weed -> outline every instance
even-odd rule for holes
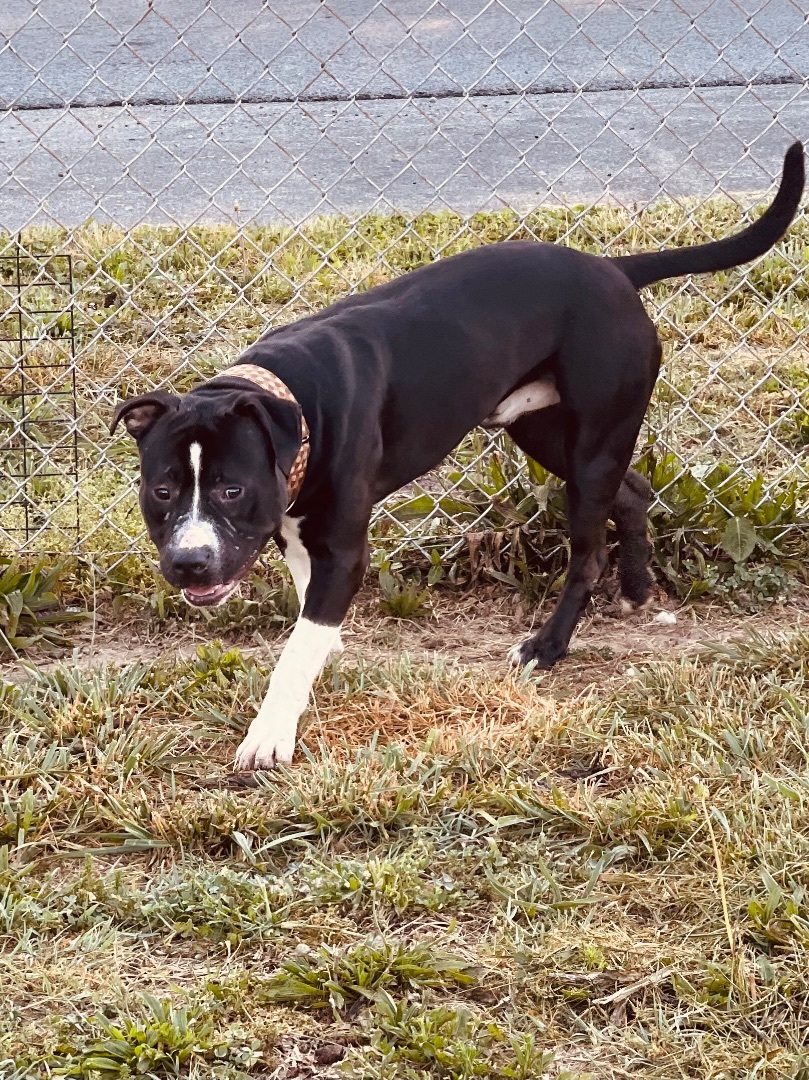
[[[311,870],[307,876],[307,889],[312,899],[322,904],[331,902],[344,904],[356,910],[370,903],[372,907],[388,906],[400,915],[409,910],[438,911],[462,904],[462,884],[446,872],[439,875],[430,872],[431,847],[427,846],[420,849],[409,849],[401,853],[367,858],[338,858],[331,865],[322,864]]]
[[[228,688],[245,673],[255,668],[255,662],[246,660],[238,648],[225,649],[221,642],[216,640],[210,643],[198,645],[196,649],[196,659],[193,663],[193,685],[207,684],[222,688]]]
[[[793,482],[776,491],[768,490],[762,473],[751,481],[733,467],[721,463],[709,469],[686,469],[672,453],[656,456],[652,448],[647,448],[637,466],[649,479],[664,504],[653,507],[650,516],[657,564],[677,594],[695,596],[711,591],[722,591],[727,595],[747,593],[749,601],[768,602],[782,597],[789,588],[789,574],[799,569],[795,556],[802,550],[800,534],[789,528],[801,521],[801,507],[809,489]],[[766,557],[773,574],[769,580],[766,571],[747,569],[756,558]]]
[[[544,1074],[553,1061],[553,1054],[540,1050],[531,1034],[520,1033],[508,1040],[503,1030],[493,1021],[485,1023],[468,1008],[439,1007],[430,1009],[423,1006],[393,999],[386,990],[375,993],[375,1022],[369,1048],[356,1064],[349,1063],[348,1075],[382,1078],[405,1077],[414,1079],[423,1076],[459,1080],[470,1080],[475,1077],[496,1077],[502,1080],[531,1080]]]
[[[807,904],[806,885],[793,884],[790,894],[786,894],[767,871],[762,871],[762,878],[766,893],[763,899],[751,900],[747,906],[751,925],[749,935],[756,945],[770,953],[779,949],[809,946],[809,908]]]
[[[736,668],[739,674],[776,676],[779,683],[786,685],[791,681],[802,680],[806,673],[809,660],[809,634],[799,629],[787,637],[751,633],[745,640],[706,645],[706,657],[711,663]]]
[[[758,610],[764,605],[784,602],[792,593],[796,581],[787,567],[769,562],[756,565],[749,565],[743,562],[730,565],[720,562],[713,566],[706,566],[703,571],[702,585],[705,591],[726,599],[731,610],[738,612],[749,612]]]
[[[178,1076],[192,1066],[231,1060],[241,1065],[251,1065],[261,1058],[258,1046],[248,1046],[235,1051],[217,1038],[211,1018],[183,1006],[176,1006],[144,993],[141,1014],[138,1018],[123,1017],[113,1020],[100,1013],[93,1019],[99,1035],[85,1040],[82,1046],[64,1048],[65,1064],[55,1073],[69,1080],[93,1080],[97,1076],[122,1078],[143,1075],[149,1077]]]
[[[379,585],[382,598],[380,602],[383,611],[393,618],[402,619],[420,618],[428,614],[429,591],[422,588],[419,580],[412,579],[405,581],[399,573],[391,570],[390,563],[386,561],[379,573]]]
[[[59,627],[83,618],[85,613],[61,609],[53,590],[65,573],[65,566],[59,563],[49,566],[46,560],[40,560],[29,570],[22,570],[17,562],[0,557],[0,653],[23,651],[35,644],[45,648],[67,645],[67,641]]]
[[[404,991],[425,988],[450,988],[475,985],[476,977],[468,961],[431,948],[428,944],[405,945],[398,942],[380,941],[365,943],[345,952],[326,947],[284,961],[279,972],[267,981],[262,992],[265,999],[276,1002],[294,1002],[314,1008],[329,1006],[336,1012],[344,1010],[348,1004],[361,1000],[372,1000],[379,990],[391,988]]]
[[[202,866],[195,874],[189,866],[180,873],[176,871],[157,881],[138,909],[137,919],[152,929],[160,929],[169,936],[191,937],[236,943],[244,939],[268,936],[283,920],[289,904],[279,897],[280,890],[272,880],[257,874],[223,868],[215,872]]]

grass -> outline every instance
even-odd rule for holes
[[[81,619],[81,612],[60,610],[54,589],[64,574],[64,567],[59,565],[48,566],[46,560],[41,560],[30,569],[23,569],[11,560],[0,556],[0,653],[27,649],[34,645],[44,648],[55,647],[66,644],[66,639],[57,627]]]
[[[201,645],[195,656],[86,670],[71,663],[28,674],[0,696],[0,984],[9,1003],[0,1016],[0,1075],[17,1078],[217,1077],[222,1080],[315,1071],[363,1078],[674,1077],[696,1075],[725,1080],[798,1078],[806,1068],[809,937],[809,819],[807,690],[809,637],[795,633],[706,648],[699,656],[644,663],[597,692],[555,696],[539,681],[404,659],[376,665],[345,660],[323,676],[295,766],[246,781],[229,771],[234,749],[267,684],[266,667],[237,649]]]
[[[44,465],[29,444],[29,466],[43,471],[29,484],[35,533],[28,547],[35,551],[73,550],[78,512],[83,553],[104,570],[119,563],[128,551],[145,543],[134,492],[135,450],[125,437],[110,442],[105,430],[115,398],[167,383],[180,391],[221,368],[272,323],[285,322],[316,310],[353,289],[362,289],[431,260],[480,244],[530,237],[616,254],[663,244],[684,245],[727,234],[746,220],[733,200],[719,197],[702,204],[659,202],[636,216],[615,207],[543,208],[522,220],[510,212],[479,214],[467,220],[450,213],[318,221],[296,233],[270,225],[238,232],[229,226],[139,227],[128,233],[95,223],[69,233],[43,228],[27,231],[22,243],[40,259],[65,251],[73,253],[74,312],[78,349],[78,504],[71,496],[72,478],[44,476]],[[728,490],[737,503],[752,482],[758,482],[757,501],[765,510],[787,497],[795,504],[783,523],[789,527],[806,505],[806,478],[800,462],[809,416],[806,343],[808,218],[801,216],[783,243],[753,266],[688,282],[663,283],[646,293],[666,345],[666,371],[649,415],[648,432],[657,432],[665,445],[654,450],[661,467],[649,467],[661,496],[658,532],[671,549],[682,526],[706,530],[714,548],[729,517]],[[528,521],[553,531],[555,520],[546,513],[547,476],[518,473],[519,456],[501,439],[498,455],[480,456],[484,443],[475,433],[439,472],[396,497],[375,526],[375,541],[391,555],[417,538],[423,546],[445,546],[463,531],[503,532]],[[61,426],[67,439],[71,423],[56,392],[69,387],[51,368],[30,365],[28,375],[29,441],[46,443]],[[36,363],[66,362],[69,325],[62,316],[43,313],[66,302],[58,287],[47,282],[29,296],[31,327],[40,335]],[[16,482],[0,477],[3,527],[14,541],[24,512],[14,500]],[[19,420],[18,377],[7,373],[0,384],[0,414]],[[704,482],[715,469],[724,467],[723,490]],[[12,464],[23,449],[9,447]],[[408,607],[418,596],[393,602]]]

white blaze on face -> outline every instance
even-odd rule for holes
[[[171,545],[176,549],[197,549],[207,547],[218,553],[221,546],[217,532],[212,523],[201,515],[201,493],[202,449],[200,443],[192,442],[189,449],[190,462],[193,479],[193,493],[190,513],[179,520]]]
[[[191,467],[194,480],[194,487],[191,513],[193,518],[199,518],[200,499],[201,495],[200,489],[201,471],[201,444],[195,442],[190,445],[189,452]]]

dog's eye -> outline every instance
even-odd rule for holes
[[[225,500],[233,500],[238,498],[242,493],[243,488],[235,486],[225,488],[224,493]]]
[[[154,489],[154,494],[159,500],[164,501],[168,501],[171,496],[169,489],[165,487],[158,487]]]

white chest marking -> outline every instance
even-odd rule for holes
[[[300,532],[302,519],[284,515],[279,531],[285,543],[284,559],[290,571],[298,598],[301,616],[303,615],[308,587],[311,577],[311,559],[307,550],[300,537]],[[343,650],[343,645],[338,631],[336,639],[330,650],[332,654],[340,654]]]
[[[507,426],[515,421],[521,416],[547,407],[560,402],[560,398],[554,383],[549,380],[537,380],[521,387],[505,398],[497,407],[492,414],[483,421],[483,426]]]
[[[300,528],[301,520],[285,515],[281,520],[280,532],[285,544],[284,558],[290,571],[297,594],[301,611],[303,611],[307,590],[311,575],[311,561],[308,553],[300,538]]]
[[[217,532],[212,523],[201,515],[201,493],[202,449],[200,443],[192,442],[189,449],[190,462],[193,479],[193,489],[190,513],[179,520],[171,545],[177,549],[197,549],[207,547],[212,548],[216,554],[221,550],[221,544]]]

